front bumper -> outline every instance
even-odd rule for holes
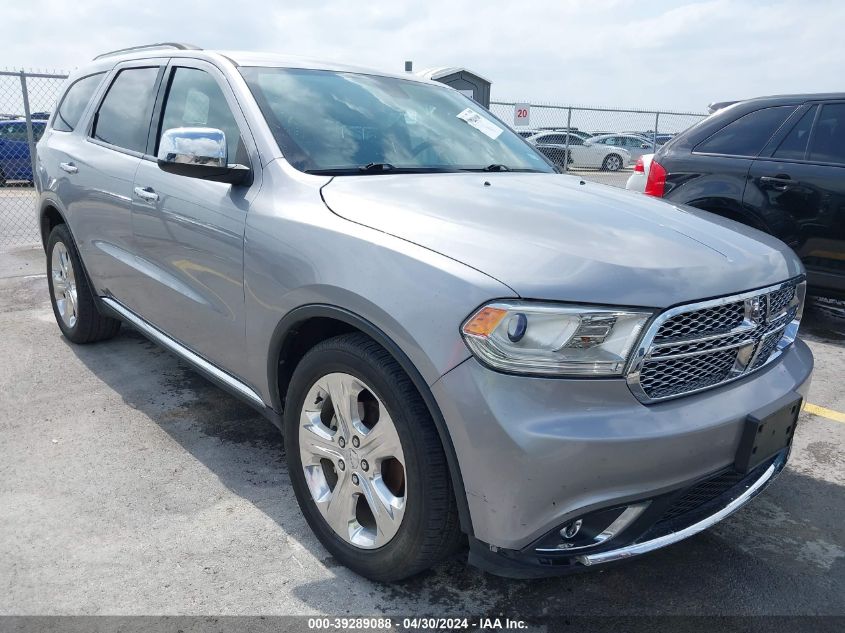
[[[773,364],[741,380],[706,392],[648,406],[636,400],[622,379],[555,379],[522,377],[493,372],[471,358],[435,382],[432,389],[449,427],[467,493],[473,532],[472,549],[476,563],[492,557],[502,563],[513,552],[524,564],[526,556],[541,566],[535,544],[579,516],[640,500],[662,498],[729,468],[733,463],[746,415],[794,391],[806,398],[813,361],[809,348],[799,339]],[[612,544],[616,550],[631,545],[622,534]],[[581,558],[580,565],[599,563],[605,560]],[[654,547],[669,543],[663,538]],[[640,553],[642,546],[628,553]]]

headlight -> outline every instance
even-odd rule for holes
[[[612,309],[516,301],[502,301],[485,305],[468,318],[461,330],[468,347],[477,358],[491,367],[509,372],[539,375],[602,376],[621,375],[625,368],[628,357],[651,313]]]

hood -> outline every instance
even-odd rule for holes
[[[339,216],[428,248],[492,276],[524,298],[629,306],[663,307],[761,287],[791,278],[803,271],[800,261],[782,242],[766,234],[697,209],[681,207],[643,195],[556,174],[489,173],[408,174],[336,177],[321,189],[325,204]]]

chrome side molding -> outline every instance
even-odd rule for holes
[[[210,375],[247,399],[263,408],[267,406],[257,392],[242,382],[181,344],[115,300],[109,297],[101,297],[101,301],[112,310],[148,337],[202,371]]]

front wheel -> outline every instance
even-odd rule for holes
[[[443,448],[427,408],[407,375],[387,351],[363,334],[347,334],[322,342],[309,351],[295,369],[287,394],[284,418],[286,455],[292,483],[301,509],[319,540],[339,562],[365,577],[379,581],[398,581],[433,565],[451,553],[460,542],[456,504]]]
[[[603,170],[610,171],[617,171],[621,169],[623,165],[623,162],[620,156],[616,154],[609,154],[604,160],[602,167]]]

